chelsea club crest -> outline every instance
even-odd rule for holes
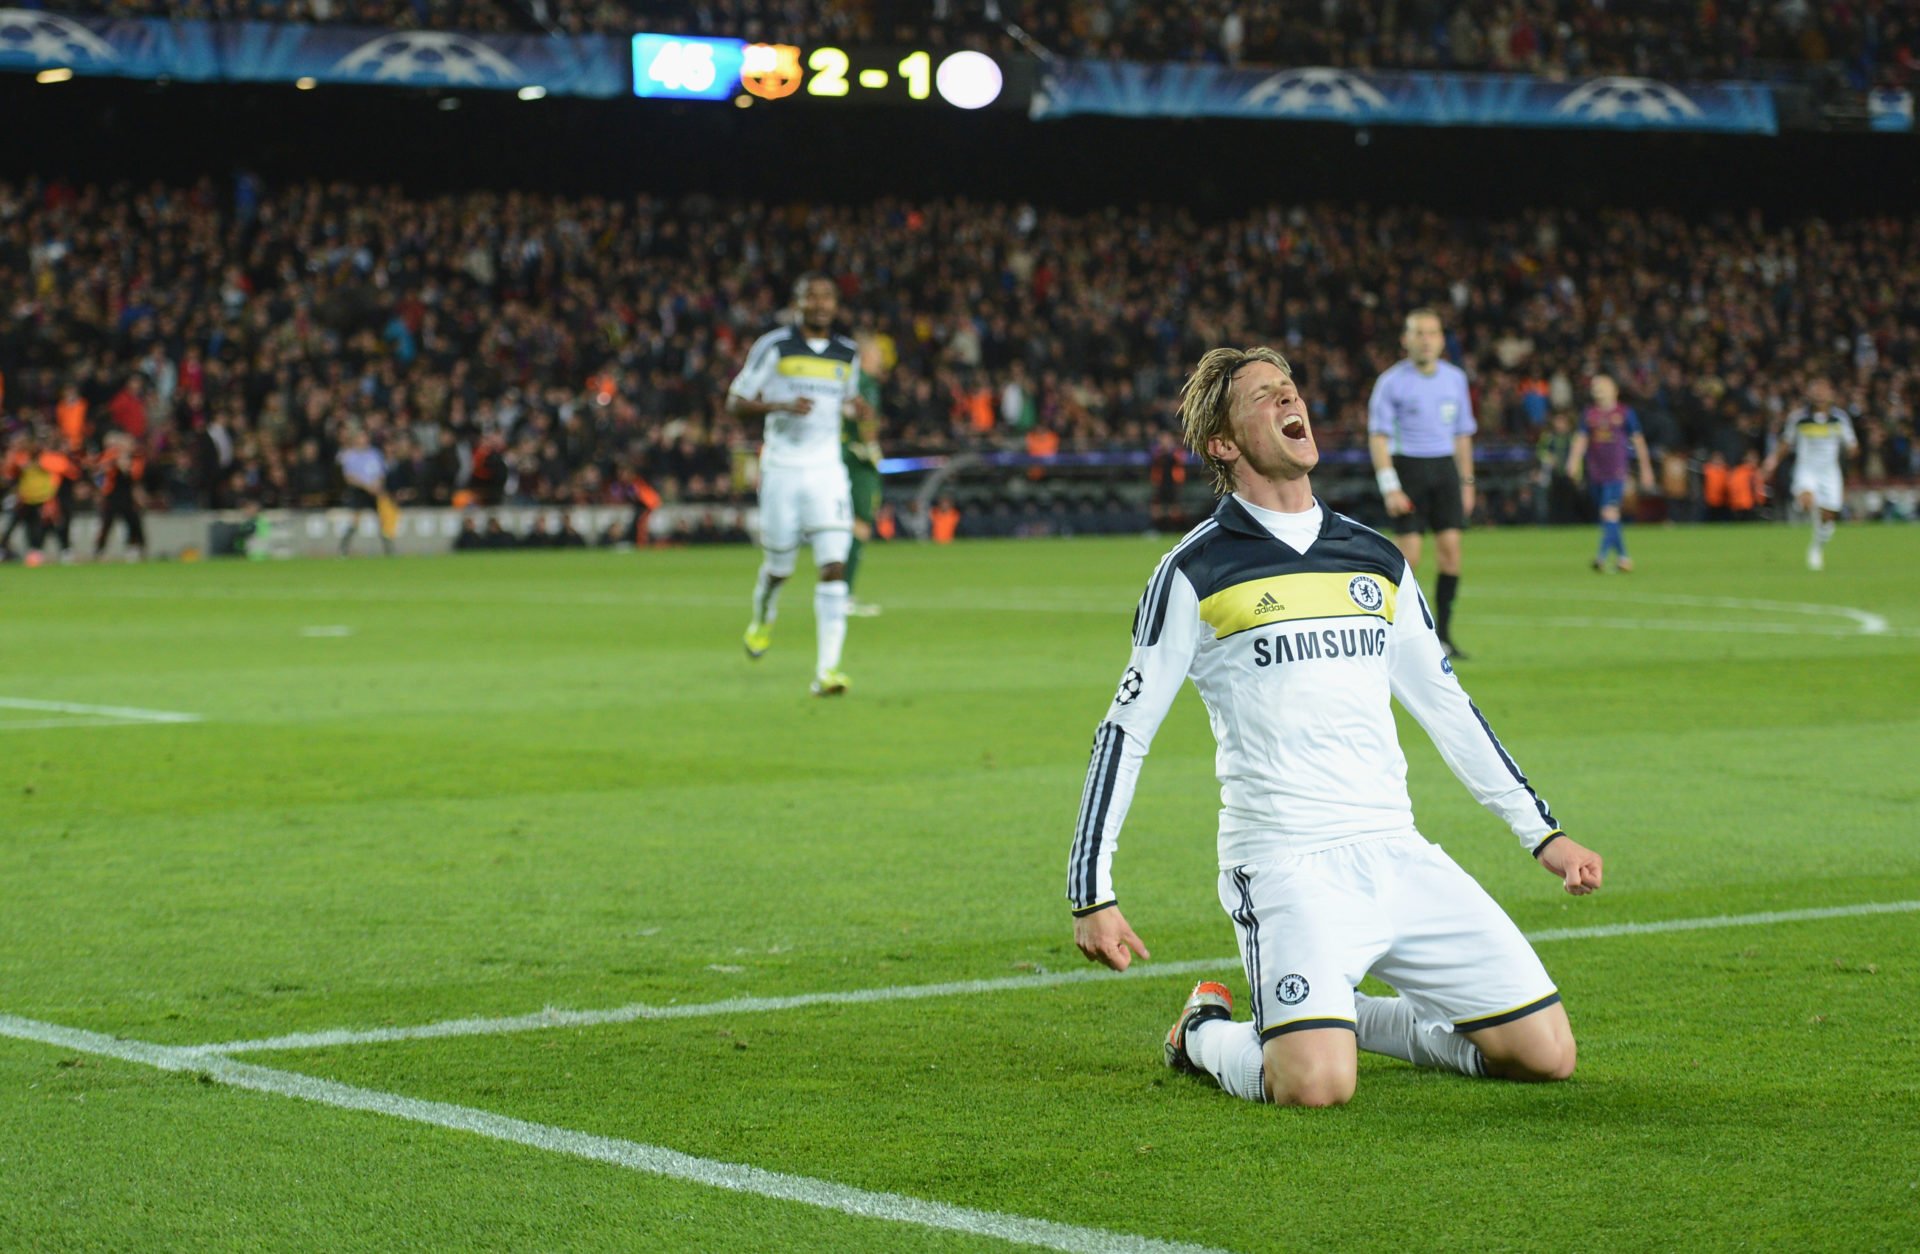
[[[1347,589],[1351,600],[1361,609],[1370,613],[1378,612],[1384,604],[1384,594],[1377,580],[1367,575],[1359,575],[1351,578]]]

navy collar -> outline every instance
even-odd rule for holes
[[[1234,494],[1230,492],[1222,496],[1213,516],[1217,524],[1223,529],[1254,538],[1265,540],[1274,540],[1273,534],[1249,513]],[[1323,517],[1318,538],[1344,537],[1348,530],[1346,524],[1315,495],[1314,500],[1321,510]]]

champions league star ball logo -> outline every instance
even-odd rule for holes
[[[1129,667],[1122,679],[1115,698],[1116,705],[1128,705],[1138,698],[1143,686],[1143,675],[1138,669]]]
[[[1267,107],[1274,114],[1306,116],[1352,117],[1391,112],[1391,105],[1385,96],[1359,75],[1331,68],[1318,67],[1285,71],[1272,75],[1250,90],[1243,98],[1242,104]]]
[[[335,64],[335,70],[366,76],[381,82],[425,83],[513,88],[531,80],[526,73],[494,49],[471,38],[448,32],[417,31],[379,37],[358,47]]]
[[[50,13],[12,8],[0,9],[0,62],[25,61],[34,65],[57,66],[98,65],[116,63],[120,59],[111,46],[76,21]]]
[[[1598,122],[1633,123],[1660,125],[1676,124],[1703,116],[1702,111],[1685,93],[1667,84],[1642,78],[1613,76],[1593,80],[1583,84],[1556,104],[1552,111],[1555,116],[1585,119]]]

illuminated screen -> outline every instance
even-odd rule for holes
[[[655,34],[635,34],[632,43],[634,94],[639,97],[719,100],[732,98],[739,90],[746,42],[738,39],[705,38]]]

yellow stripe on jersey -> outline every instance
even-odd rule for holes
[[[1397,586],[1375,575],[1350,572],[1305,572],[1273,576],[1235,584],[1202,600],[1199,607],[1200,616],[1215,632],[1217,639],[1273,622],[1375,615],[1391,623],[1396,610]]]
[[[1796,428],[1799,435],[1815,438],[1833,438],[1840,434],[1839,424],[1819,424],[1803,423]]]
[[[780,358],[778,372],[781,376],[838,381],[843,381],[847,378],[851,368],[847,362],[826,358],[798,355],[791,355]]]

